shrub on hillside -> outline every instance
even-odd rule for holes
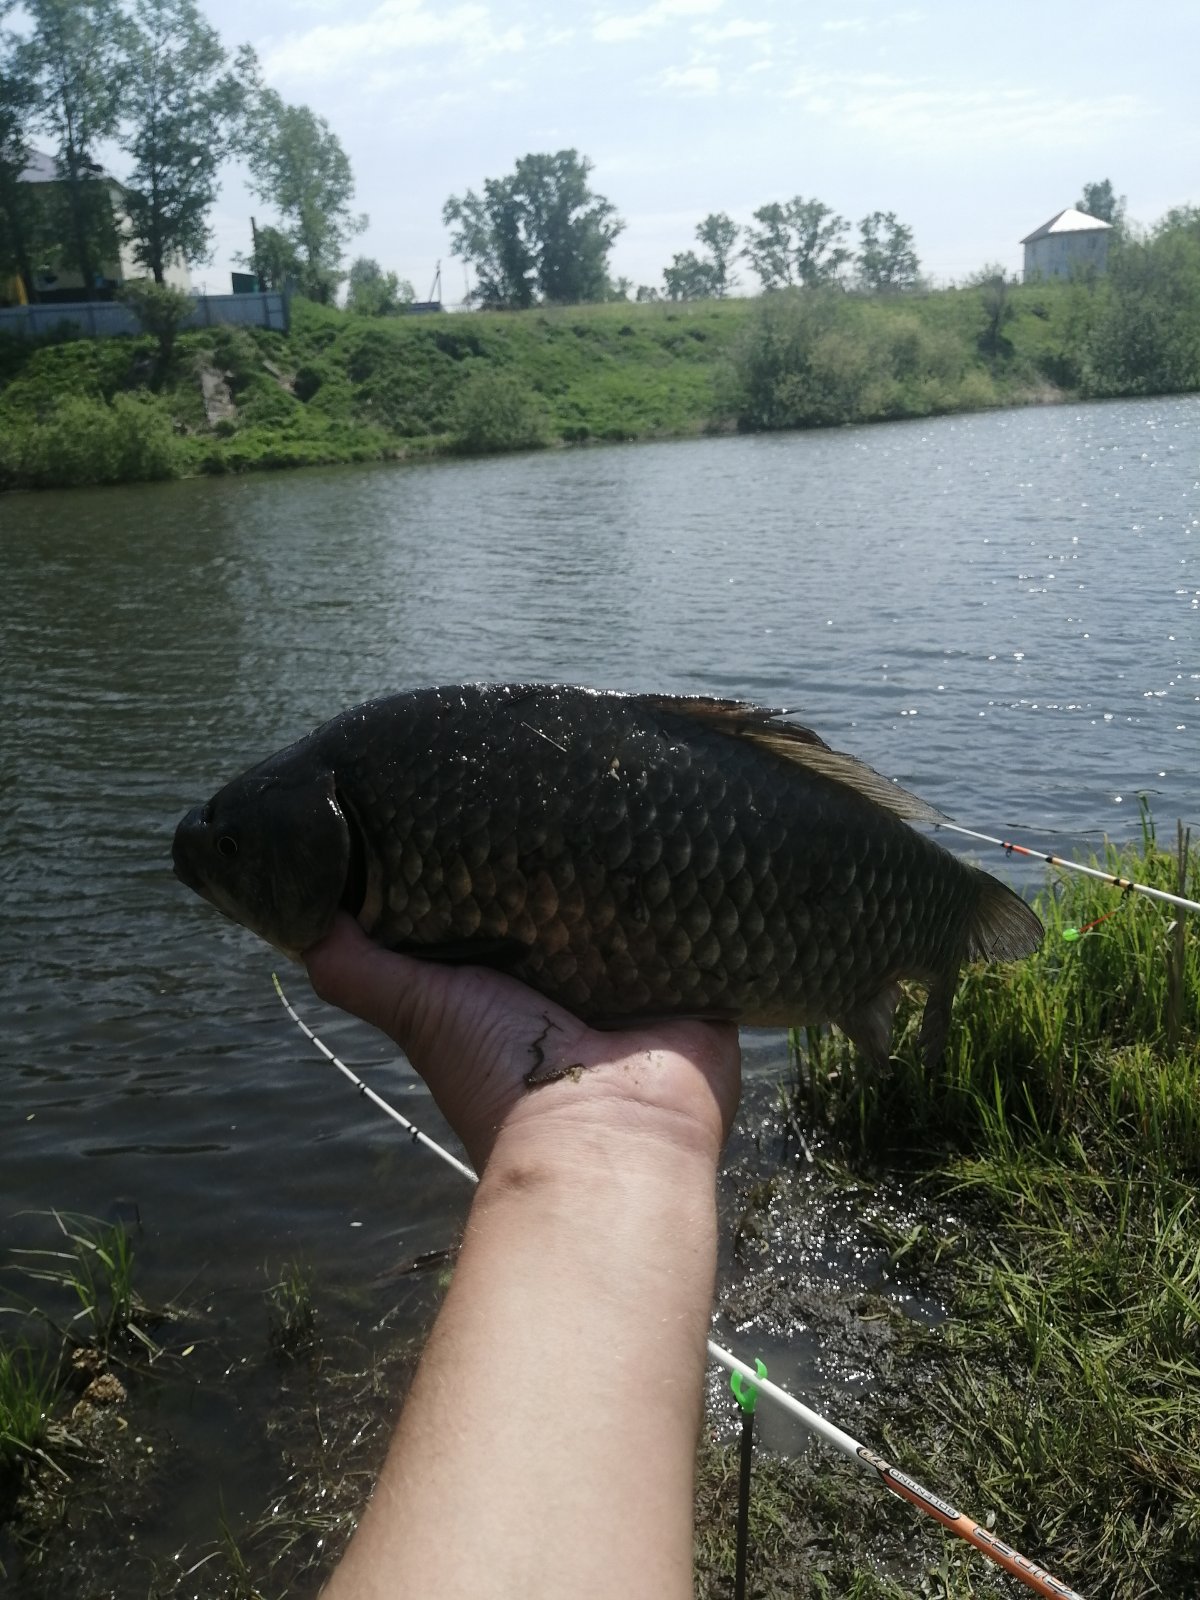
[[[1200,388],[1200,231],[1186,225],[1167,225],[1147,241],[1124,241],[1113,255],[1106,296],[1087,345],[1081,378],[1084,395],[1097,396],[1182,392]]]
[[[764,298],[734,350],[724,388],[724,404],[743,430],[762,430],[830,425],[890,417],[916,416],[993,402],[996,388],[980,367],[978,354],[964,335],[891,305],[857,302],[840,294],[809,291],[778,293]]]
[[[61,399],[40,421],[10,418],[0,430],[0,487],[65,487],[169,478],[180,474],[186,463],[186,446],[175,434],[169,413],[150,395],[116,395],[111,403],[79,395]]]
[[[513,374],[486,366],[477,366],[468,376],[459,392],[454,409],[454,437],[458,448],[468,453],[488,453],[542,447],[548,443],[548,425],[543,407],[520,378]]]

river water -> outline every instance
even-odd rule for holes
[[[193,1289],[222,1337],[260,1336],[263,1274],[287,1259],[310,1262],[319,1283],[352,1290],[404,1257],[447,1242],[467,1204],[461,1179],[415,1149],[329,1072],[283,1015],[271,988],[272,952],[191,897],[170,875],[169,842],[177,816],[231,775],[355,700],[430,681],[530,678],[737,696],[782,707],[967,824],[1067,852],[1137,835],[1139,793],[1166,827],[1200,818],[1200,400],[1188,398],[1032,410],[827,432],[583,450],[465,463],[389,466],[0,499],[4,583],[0,652],[5,710],[0,795],[2,930],[0,1244],[45,1243],[47,1208],[138,1219],[143,1267],[159,1295]],[[320,1008],[295,970],[284,981],[326,1036],[437,1138],[444,1132],[418,1081],[367,1031]],[[783,1068],[782,1035],[749,1038],[750,1074],[768,1080]],[[236,1451],[238,1420],[215,1400],[197,1440]],[[428,1289],[401,1283],[392,1296],[417,1324],[428,1314]],[[199,1460],[181,1483],[215,1508],[212,1465]],[[1000,855],[984,864],[1029,887]]]

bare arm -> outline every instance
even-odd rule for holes
[[[411,1596],[629,1599],[691,1596],[693,1471],[716,1254],[715,1177],[720,1148],[737,1102],[738,1054],[734,1029],[685,1022],[620,1034],[597,1034],[522,986],[494,973],[434,967],[381,953],[346,922],[308,958],[318,992],[391,1032],[417,1065],[482,1173],[451,1289],[429,1339],[373,1499],[326,1592],[327,1600]],[[530,1092],[524,1084],[537,1039],[548,1065],[584,1068]]]

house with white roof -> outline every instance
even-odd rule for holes
[[[1066,279],[1082,272],[1101,274],[1105,273],[1112,224],[1072,207],[1061,211],[1021,241],[1024,248],[1024,281],[1057,278]]]

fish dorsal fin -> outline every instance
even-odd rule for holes
[[[742,702],[701,697],[646,696],[646,700],[659,712],[688,717],[726,736],[744,739],[760,748],[860,794],[892,814],[906,821],[932,823],[947,820],[945,814],[852,756],[832,749],[815,732],[798,724],[781,720],[781,713]]]

